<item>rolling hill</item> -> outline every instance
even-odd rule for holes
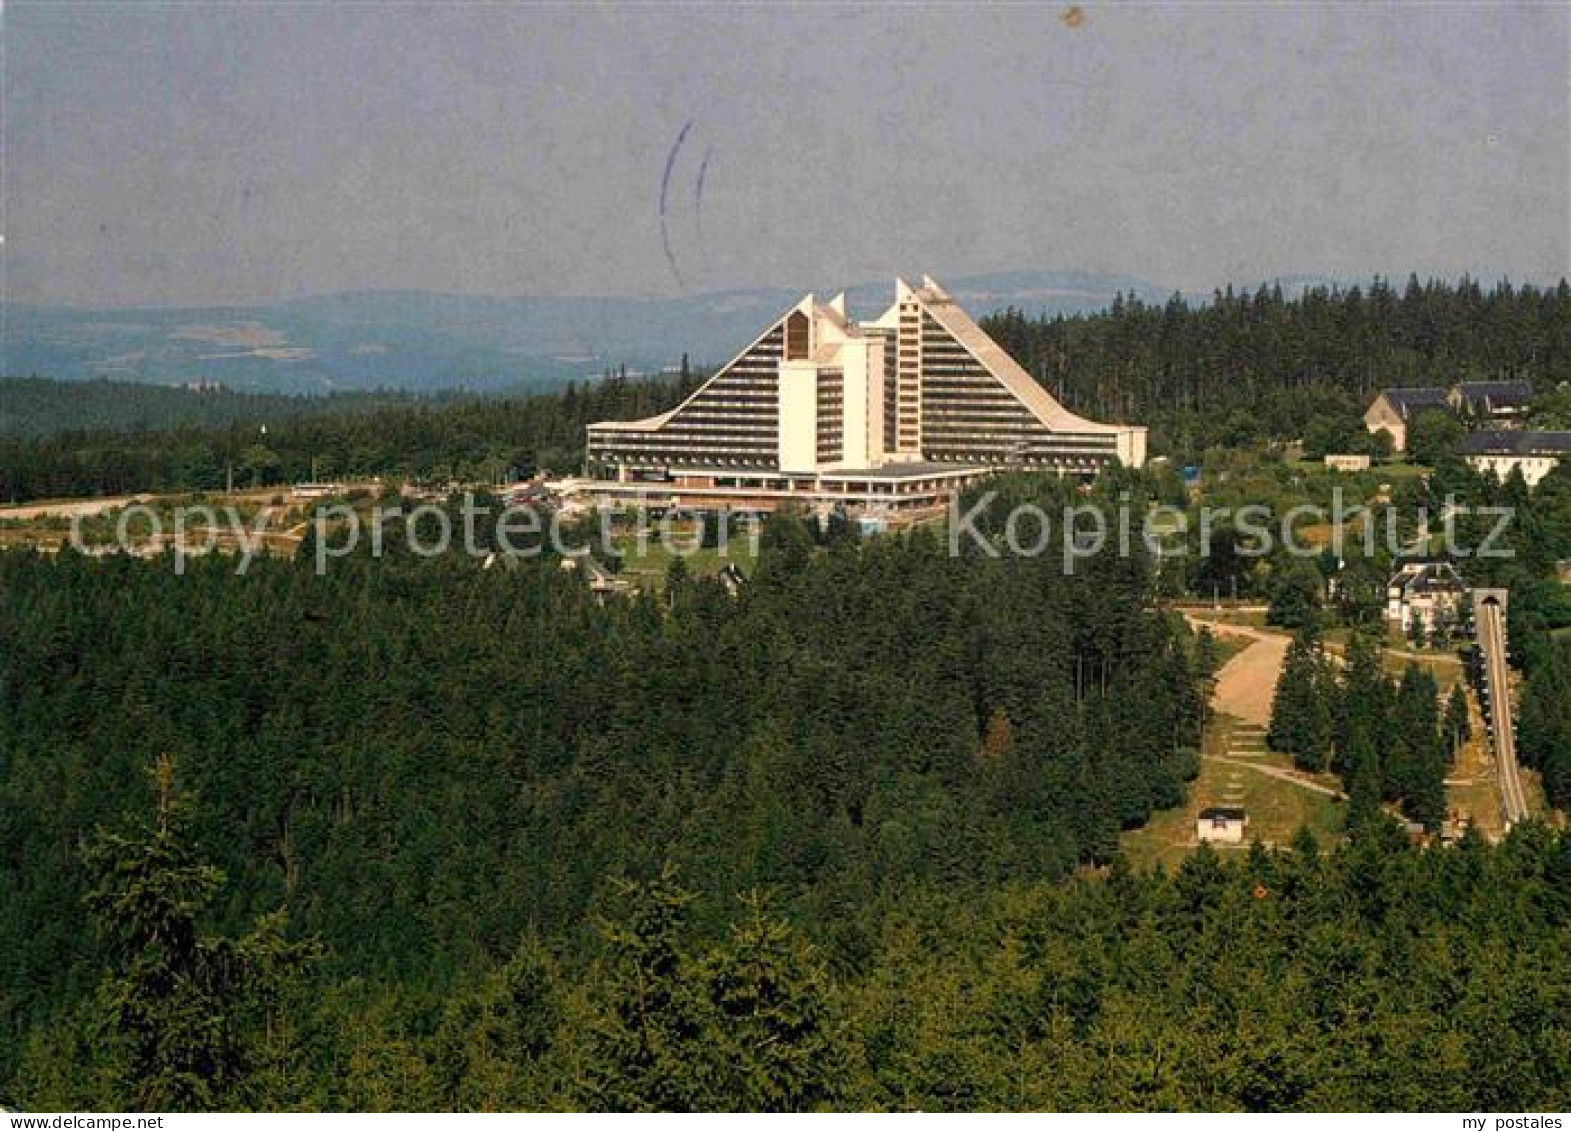
[[[601,296],[515,297],[403,291],[345,292],[250,306],[94,309],[7,305],[0,337],[0,376],[85,380],[102,378],[170,385],[215,381],[237,391],[292,394],[391,389],[422,392],[458,388],[480,391],[551,387],[622,365],[639,372],[674,366],[686,352],[696,366],[722,364],[807,288],[758,288],[658,299]],[[944,280],[959,301],[979,315],[1007,306],[1037,312],[1089,312],[1105,308],[1119,292],[1161,302],[1167,294],[1139,278],[1066,272],[1020,271]],[[875,314],[891,297],[888,279],[852,287],[847,298],[858,314]]]

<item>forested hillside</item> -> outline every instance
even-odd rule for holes
[[[286,939],[275,916],[238,940],[202,931],[202,911],[223,896],[223,874],[203,867],[186,828],[190,798],[160,790],[156,820],[129,836],[100,836],[88,846],[99,930],[111,941],[97,996],[30,1033],[18,1073],[20,1095],[41,1109],[311,1108],[369,1110],[664,1109],[1563,1110],[1571,1093],[1570,837],[1530,824],[1493,849],[1471,835],[1456,847],[1423,852],[1383,829],[1327,854],[1305,835],[1290,848],[1221,858],[1203,847],[1172,875],[1130,873],[974,890],[918,881],[847,914],[864,929],[854,952],[823,938],[826,924],[793,922],[771,894],[747,894],[708,918],[678,872],[610,884],[592,937],[579,949],[528,934],[512,949],[478,961],[456,981],[329,979],[315,940]],[[215,984],[203,957],[226,953],[229,984]]]
[[[1011,309],[983,321],[983,327],[1049,390],[1088,415],[1149,424],[1158,449],[1188,458],[1213,444],[1302,437],[1309,423],[1334,421],[1349,432],[1377,390],[1392,385],[1448,385],[1463,379],[1522,378],[1547,391],[1571,379],[1571,287],[1564,281],[1550,290],[1501,283],[1488,290],[1466,277],[1457,284],[1412,279],[1400,290],[1378,277],[1369,287],[1335,291],[1315,287],[1290,300],[1275,286],[1248,293],[1218,292],[1210,303],[1194,307],[1175,297],[1163,307],[1123,298],[1104,314],[1032,320]]]
[[[103,379],[71,382],[30,377],[0,379],[0,436],[48,437],[62,432],[143,432],[185,428],[218,429],[240,421],[262,423],[283,421],[307,415],[346,414],[392,405],[407,405],[423,401],[416,394],[391,392],[343,393],[316,396],[243,393],[222,388],[194,389]],[[462,399],[462,394],[444,394],[448,401]],[[430,398],[423,403],[440,403],[440,398]]]
[[[1570,1096],[1571,839],[1528,826],[1505,844],[1417,852],[1377,818],[1328,856],[1309,843],[1225,863],[1202,851],[1172,877],[1122,871],[1065,882],[1077,868],[1116,861],[1117,833],[1176,800],[1194,762],[1207,662],[1176,618],[1149,610],[1146,563],[1106,554],[1064,575],[1060,558],[957,558],[923,535],[861,543],[786,519],[771,523],[753,581],[733,597],[717,583],[675,574],[663,595],[602,606],[551,561],[486,571],[465,558],[345,557],[319,578],[305,561],[262,560],[243,578],[215,556],[176,576],[165,561],[0,555],[0,1093],[41,1108],[450,1107],[1554,1107]]]
[[[230,926],[283,903],[297,929],[323,940],[332,972],[442,986],[532,931],[575,947],[607,878],[675,862],[703,897],[702,914],[721,915],[740,890],[772,884],[849,959],[868,945],[862,909],[913,884],[974,891],[999,882],[1063,876],[1079,863],[1109,860],[1119,831],[1178,801],[1196,755],[1201,698],[1186,633],[1177,621],[1145,610],[1142,572],[1111,561],[1065,579],[1054,560],[959,560],[925,537],[815,548],[807,526],[785,520],[772,526],[752,584],[734,599],[715,581],[676,578],[665,595],[598,607],[578,580],[549,562],[486,572],[467,559],[346,559],[321,578],[304,562],[260,562],[243,578],[216,556],[181,578],[161,562],[0,555],[0,860],[7,897],[0,937],[5,1026],[11,1042],[82,993],[99,954],[85,929],[80,845],[91,828],[137,813],[148,767],[168,753],[202,802],[195,835],[231,879],[216,920]]]
[[[232,467],[236,487],[272,485],[320,478],[387,476],[438,481],[489,481],[511,469],[523,475],[541,467],[570,472],[581,463],[586,424],[600,419],[641,416],[670,406],[691,387],[692,377],[631,379],[618,375],[560,392],[508,398],[357,396],[315,401],[305,398],[224,396],[249,404],[278,406],[277,414],[242,414],[231,423],[127,430],[143,395],[116,385],[113,401],[131,415],[113,428],[101,425],[89,395],[80,428],[48,435],[0,435],[0,503],[48,497],[223,489]],[[0,396],[19,395],[22,407],[48,400],[48,413],[59,413],[59,401],[93,385],[53,384],[46,396],[23,381],[0,386]]]
[[[1147,610],[1148,567],[1109,554],[1062,573],[1060,558],[958,558],[920,534],[863,544],[786,520],[771,523],[753,582],[734,597],[712,581],[673,575],[665,594],[602,606],[551,561],[486,571],[464,558],[345,558],[320,577],[303,561],[259,561],[245,577],[213,557],[177,577],[165,562],[0,554],[0,1009],[0,1093],[32,1107],[1276,1107],[1563,1106],[1569,1090],[1571,839],[1524,827],[1505,845],[1414,851],[1378,817],[1328,856],[1308,843],[1227,863],[1201,852],[1172,878],[1122,872],[1063,883],[1077,868],[1114,862],[1118,832],[1179,799],[1198,737],[1206,661],[1177,619]]]
[[[1382,813],[1382,800],[1432,824],[1455,723],[1422,675],[1387,682],[1361,642],[1336,676],[1306,629],[1277,742],[1310,769],[1340,769],[1357,803],[1348,843],[1192,856],[1174,875],[1130,873],[1118,860],[1119,834],[1183,799],[1215,655],[1159,606],[1150,562],[1110,551],[1065,571],[1058,540],[1037,558],[957,556],[926,532],[858,542],[843,523],[822,532],[790,517],[770,522],[751,580],[736,593],[676,566],[663,589],[602,606],[552,559],[486,570],[465,556],[349,555],[317,577],[309,557],[257,560],[242,577],[222,555],[188,562],[0,552],[0,1104],[57,1110],[238,1107],[415,1108],[1565,1108],[1571,1091],[1571,835],[1528,824],[1501,843],[1415,849]],[[442,480],[577,463],[588,420],[641,415],[672,403],[682,383],[611,380],[554,396],[394,405],[228,426],[0,439],[0,492],[9,497],[218,487],[233,463],[237,483],[375,474]],[[1522,663],[1521,750],[1557,800],[1571,788],[1569,611],[1552,573],[1571,542],[1565,470],[1535,490],[1485,480],[1450,458],[1394,490],[1394,506],[1443,500],[1516,507],[1511,560],[1467,563],[1471,579],[1512,586],[1512,641]],[[1335,560],[1244,562],[1225,528],[1208,556],[1167,568],[1160,592],[1256,591],[1305,622],[1324,609],[1322,569],[1344,582],[1334,603],[1351,626],[1378,615],[1383,569],[1373,567],[1371,608]],[[1416,356],[1385,341],[1409,298],[1393,299],[1362,355],[1295,386],[1285,352],[1230,372],[1271,385],[1245,439],[1276,433],[1324,394],[1351,411],[1360,363],[1374,373]],[[1061,334],[1094,394],[1098,372],[1154,398],[1167,381],[1098,337],[1156,316],[1121,308],[1102,318],[1023,326],[1024,352]],[[1088,494],[1045,476],[1006,476],[976,529],[997,536],[1007,506],[1133,499],[1186,500],[1172,470],[1106,474]],[[1147,408],[1188,444],[1249,409],[1209,376],[1181,408]],[[1564,289],[1534,298],[1552,325],[1520,330],[1535,381],[1563,366]],[[1262,302],[1290,339],[1320,302],[1222,299],[1239,327]],[[1274,509],[1327,486],[1270,459]],[[1201,354],[1222,313],[1171,314]],[[1241,329],[1225,356],[1241,360],[1266,339]]]
[[[1313,427],[1324,445],[1364,436],[1359,417],[1376,390],[1393,384],[1446,383],[1469,377],[1522,377],[1546,392],[1571,378],[1571,285],[1546,290],[1502,284],[1486,292],[1474,282],[1410,284],[1400,293],[1378,278],[1368,289],[1310,290],[1290,300],[1274,287],[1251,294],[1218,293],[1210,303],[1193,307],[1176,298],[1163,307],[1121,297],[1106,313],[1031,320],[1012,309],[983,320],[984,327],[1045,386],[1068,404],[1096,417],[1151,425],[1153,451],[1195,460],[1207,447],[1301,438]],[[124,435],[128,420],[109,426],[91,406],[70,434],[24,439],[0,437],[0,500],[152,490],[183,491],[221,486],[232,463],[240,483],[297,481],[310,475],[313,457],[322,476],[410,475],[433,478],[487,478],[510,467],[572,469],[582,458],[585,424],[599,419],[632,418],[672,406],[693,384],[685,370],[669,380],[612,377],[553,395],[402,404],[378,411],[317,414],[318,403],[269,423],[265,438],[255,423]]]

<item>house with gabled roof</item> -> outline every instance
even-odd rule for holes
[[[1390,434],[1394,451],[1406,451],[1409,426],[1425,411],[1451,411],[1448,390],[1438,387],[1404,387],[1383,390],[1365,412],[1364,419],[1367,430],[1372,434],[1383,430]]]
[[[1382,430],[1391,434],[1394,451],[1406,451],[1409,426],[1426,411],[1440,411],[1455,414],[1470,427],[1500,430],[1520,427],[1530,411],[1534,392],[1531,382],[1520,380],[1459,382],[1447,388],[1427,386],[1389,388],[1379,393],[1364,414],[1365,427],[1372,434]]]
[[[1448,401],[1453,409],[1468,422],[1503,429],[1518,427],[1528,414],[1534,394],[1533,385],[1526,380],[1463,382],[1453,386],[1448,395]]]

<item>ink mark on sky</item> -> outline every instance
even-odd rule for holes
[[[659,215],[662,246],[666,260],[679,286],[685,286],[680,270],[670,244],[667,217],[667,205],[670,181],[677,157],[693,124],[691,119],[684,124],[668,154],[661,182],[659,197]]]
[[[713,145],[706,146],[697,175],[694,203],[694,220],[701,258],[707,273],[708,263],[707,245],[704,238],[702,218],[702,205],[706,176],[713,151]]]

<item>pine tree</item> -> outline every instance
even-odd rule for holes
[[[526,939],[507,963],[485,979],[477,992],[453,997],[435,1037],[435,1067],[447,1102],[462,1110],[496,1110],[539,1109],[564,1100],[555,1090],[559,1082],[541,1067],[554,1048],[563,1011],[556,960],[538,940]]]
[[[730,939],[707,958],[702,974],[714,1013],[710,1035],[726,1075],[726,1106],[743,1111],[805,1111],[832,1099],[843,1056],[828,1010],[828,985],[825,971],[810,950],[784,922],[767,915],[757,893],[744,897],[746,918],[732,927]]]
[[[1401,799],[1405,813],[1432,831],[1438,829],[1445,812],[1444,777],[1445,760],[1441,740],[1437,685],[1432,673],[1416,664],[1409,664],[1398,687],[1396,710],[1400,725],[1400,736],[1388,775],[1388,787],[1392,795]]]
[[[1445,749],[1448,762],[1454,764],[1458,753],[1471,737],[1471,726],[1468,703],[1464,684],[1459,680],[1453,687],[1447,702],[1444,721]]]
[[[667,865],[653,881],[618,883],[616,892],[624,910],[617,918],[603,920],[600,929],[606,953],[596,1011],[590,1025],[583,1101],[591,1108],[621,1111],[692,1111],[714,1107],[717,1067],[707,1036],[707,1007],[682,942],[693,894],[678,885],[675,870]]]
[[[251,1079],[272,1052],[264,1040],[264,1022],[292,970],[315,954],[313,944],[287,942],[283,912],[265,916],[250,935],[236,939],[201,934],[197,920],[226,883],[222,871],[198,862],[190,839],[191,797],[176,790],[174,761],[166,754],[156,763],[157,809],[155,824],[137,837],[101,832],[85,851],[85,862],[93,883],[86,899],[105,941],[111,968],[98,988],[96,1032],[103,1045],[112,1093],[122,1097],[122,1107],[181,1111],[244,1107],[262,1098],[250,1094]]]
[[[1331,735],[1331,718],[1328,700],[1331,685],[1318,633],[1312,623],[1301,628],[1288,648],[1283,669],[1276,688],[1267,739],[1272,748],[1291,754],[1299,768],[1311,771],[1324,770],[1328,763]]]
[[[1211,711],[1211,700],[1214,692],[1217,675],[1222,665],[1220,652],[1216,638],[1210,627],[1202,625],[1197,635],[1195,647],[1195,671],[1196,689],[1200,699],[1199,717],[1202,726],[1209,722]]]
[[[1387,698],[1388,687],[1383,675],[1378,647],[1371,633],[1359,632],[1354,634],[1349,642],[1346,665],[1342,672],[1335,731],[1336,752],[1334,766],[1346,781],[1350,780],[1352,742],[1355,733],[1362,734],[1365,740],[1372,742],[1390,708]]]
[[[1355,730],[1347,758],[1348,803],[1347,826],[1349,834],[1356,839],[1362,836],[1373,834],[1389,822],[1381,806],[1381,770],[1378,758],[1372,745],[1360,730]]]
[[[1297,630],[1320,616],[1322,579],[1314,566],[1307,562],[1293,562],[1278,573],[1271,582],[1271,599],[1267,614],[1267,624]]]
[[[1562,808],[1571,803],[1571,647],[1561,644],[1545,653],[1534,666],[1523,690],[1518,728],[1518,748],[1525,764],[1538,768],[1542,774],[1546,793],[1552,804]]]
[[[665,581],[665,594],[668,605],[675,606],[680,604],[691,595],[692,585],[692,576],[685,557],[678,555],[672,557],[667,567]]]

